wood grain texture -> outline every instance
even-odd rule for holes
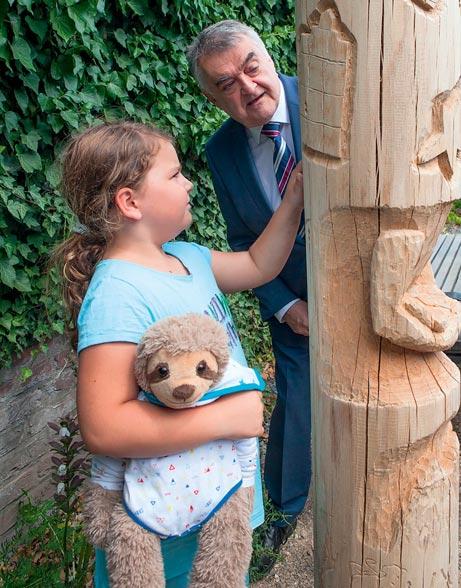
[[[461,14],[459,0],[304,0],[297,3],[297,36],[309,265],[309,301],[313,419],[315,580],[316,587],[436,587],[458,585],[458,442],[449,422],[460,406],[460,370],[438,349],[443,349],[459,330],[458,305],[446,302],[433,283],[429,265],[430,257],[453,200],[461,194],[460,112],[461,44]]]

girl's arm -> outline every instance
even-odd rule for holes
[[[246,392],[225,397],[202,407],[178,410],[159,407],[137,400],[138,388],[133,375],[136,345],[129,343],[109,343],[89,347],[80,353],[77,392],[77,402],[79,422],[82,437],[91,452],[116,457],[151,457],[171,454],[196,447],[212,440],[244,438],[262,435],[263,406],[259,392]]]
[[[298,231],[303,207],[303,182],[301,162],[293,171],[284,197],[279,207],[264,230],[248,251],[240,252],[224,252],[212,251],[212,269],[219,287],[222,291],[227,293],[254,288],[270,281],[280,273],[288,258]]]

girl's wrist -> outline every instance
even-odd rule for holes
[[[300,217],[301,215],[304,210],[304,203],[298,204],[300,203],[294,202],[289,196],[287,199],[288,193],[283,199],[281,205],[284,205],[287,210],[289,210],[291,215],[296,214]]]

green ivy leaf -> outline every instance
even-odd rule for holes
[[[18,89],[14,91],[14,94],[16,98],[17,103],[20,107],[23,112],[26,113],[29,105],[29,99],[27,93],[23,90]]]
[[[127,76],[126,87],[129,92],[130,91],[137,87],[137,81],[135,76],[131,74]]]
[[[91,2],[85,0],[68,7],[68,13],[70,18],[74,21],[76,30],[82,34],[91,31],[96,33],[95,18],[95,12]]]
[[[191,105],[194,99],[193,96],[189,95],[186,95],[182,96],[178,96],[176,97],[176,101],[179,105],[182,108],[188,112],[191,110]]]
[[[117,29],[114,31],[114,35],[119,44],[123,47],[126,48],[126,42],[127,36],[124,30],[122,29]]]
[[[42,110],[42,111],[47,112],[54,110],[54,103],[52,99],[48,96],[44,94],[39,94],[37,98],[39,104]]]
[[[27,15],[25,19],[29,27],[39,38],[40,42],[44,41],[47,33],[48,27],[48,22],[45,20],[36,20]]]
[[[21,270],[16,273],[16,278],[14,282],[14,288],[19,291],[22,292],[29,292],[32,290],[30,281],[28,277],[24,271]]]
[[[127,0],[127,3],[133,11],[133,12],[139,16],[144,16],[148,10],[148,4],[147,0]]]
[[[7,286],[11,288],[13,287],[16,277],[16,272],[14,268],[11,264],[8,259],[0,259],[0,281]]]
[[[124,107],[126,111],[129,116],[134,116],[136,112],[136,109],[132,102],[127,101],[125,102],[124,103]]]
[[[59,185],[60,179],[60,173],[58,164],[54,164],[50,166],[45,170],[45,175],[47,180],[52,187],[55,188]]]
[[[122,98],[126,96],[126,94],[122,88],[116,84],[112,83],[108,83],[106,87],[108,94],[113,98]]]
[[[40,80],[39,76],[36,73],[32,72],[23,77],[23,79],[24,85],[28,87],[32,90],[33,90],[35,94],[38,94],[38,89]]]
[[[31,51],[30,47],[27,41],[21,37],[17,37],[11,45],[11,48],[14,58],[20,62],[27,70],[31,71],[35,71],[35,67],[32,60]]]
[[[62,13],[60,14],[57,13],[56,9],[52,9],[50,12],[50,20],[52,27],[59,36],[67,43],[72,37],[76,32],[76,28],[74,23],[67,15]]]
[[[37,151],[38,143],[40,139],[40,134],[36,131],[34,130],[26,134],[22,134],[21,137],[22,142],[33,151]]]
[[[37,153],[16,153],[21,166],[26,173],[30,173],[36,170],[40,170],[42,167],[41,156]]]
[[[164,82],[168,82],[170,80],[171,76],[171,69],[169,65],[167,64],[163,64],[156,67],[155,71],[158,78],[159,79]]]
[[[13,130],[17,130],[19,121],[18,117],[16,113],[12,111],[9,111],[5,113],[4,117],[6,128],[9,133]]]
[[[63,120],[64,120],[74,128],[78,128],[79,126],[79,115],[75,111],[71,111],[69,110],[67,111],[62,111],[60,114]]]

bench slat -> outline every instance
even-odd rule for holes
[[[431,265],[432,263],[434,274],[438,267],[440,262],[443,258],[444,252],[449,245],[449,240],[445,239],[449,236],[446,234],[441,234],[438,239],[435,246],[431,256]]]
[[[455,287],[455,279],[458,275],[461,264],[461,260],[459,253],[461,246],[461,236],[457,235],[449,235],[450,239],[445,239],[449,245],[446,251],[443,259],[438,268],[436,281],[440,288],[445,292],[449,292],[456,291]]]
[[[455,257],[451,266],[448,272],[445,280],[443,286],[443,291],[450,292],[457,292],[461,294],[461,240],[460,238],[457,248],[455,252]]]
[[[444,234],[440,236],[434,249],[435,253],[433,253],[431,261],[432,266],[435,278],[438,285],[441,289],[444,277],[444,273],[442,267],[447,258],[450,259],[449,254],[452,245],[453,239],[453,235],[448,234]]]

